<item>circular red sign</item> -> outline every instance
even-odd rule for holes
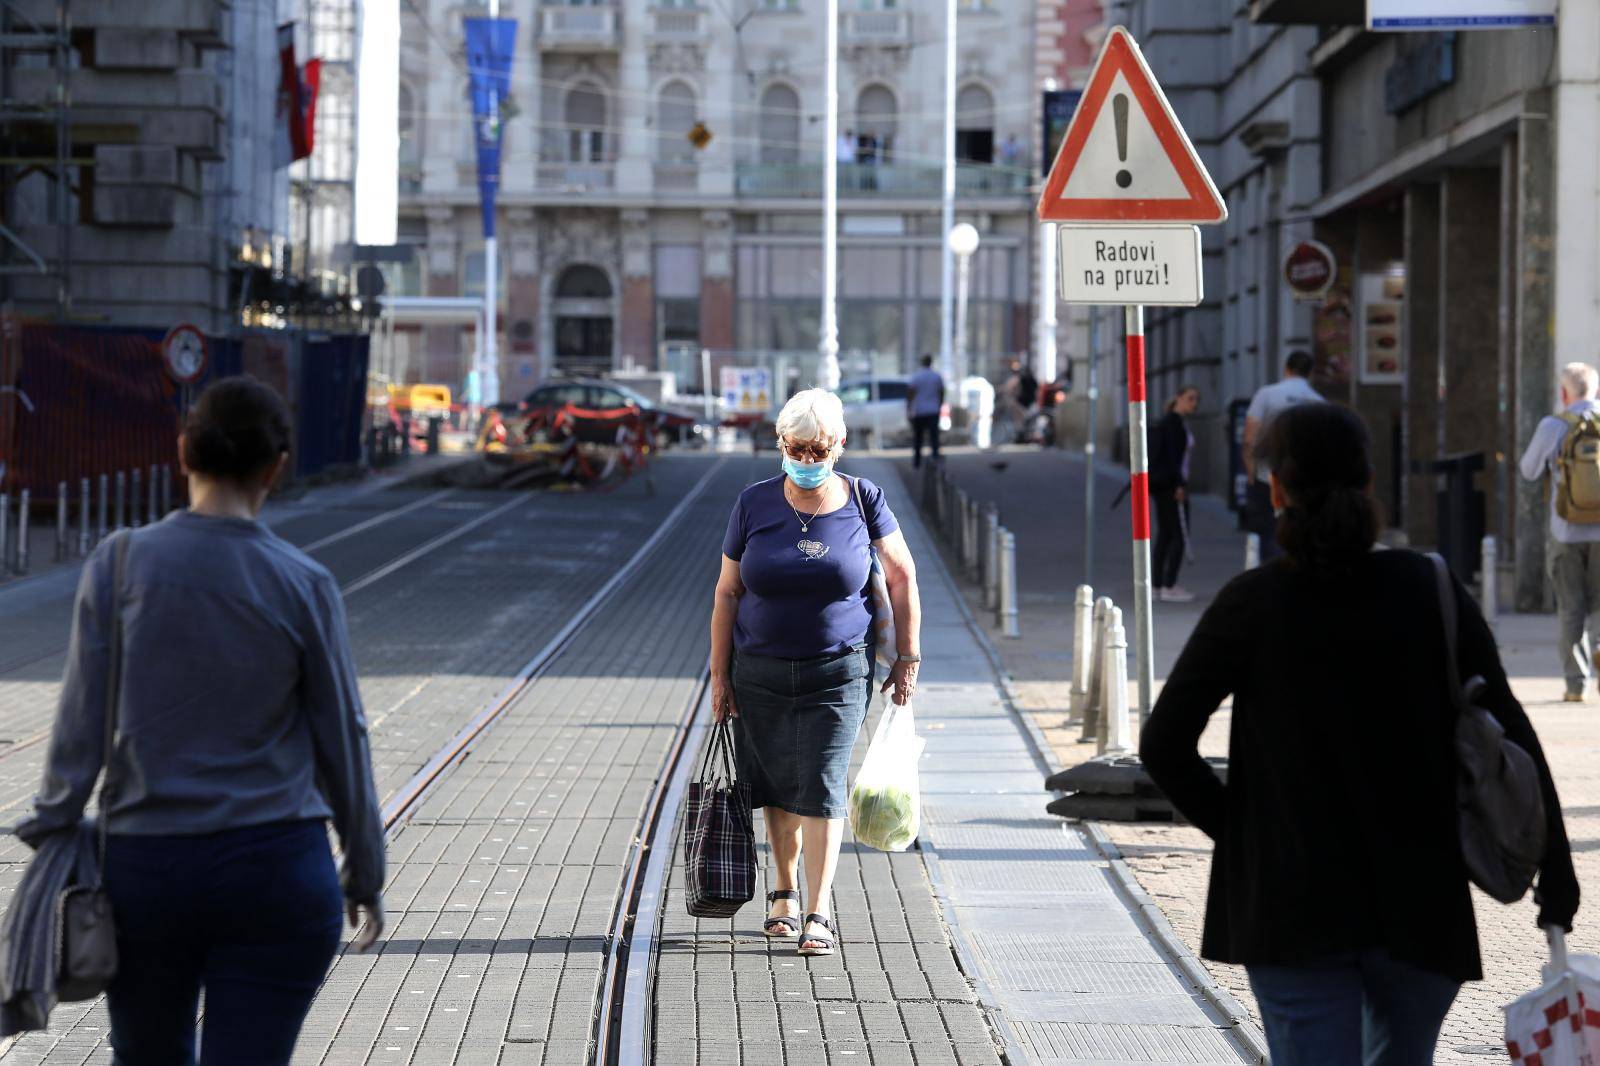
[[[1283,276],[1296,297],[1313,298],[1323,296],[1332,285],[1337,271],[1337,263],[1332,251],[1320,242],[1313,240],[1303,240],[1294,245],[1285,256],[1283,264]]]
[[[176,383],[186,386],[196,384],[204,375],[208,365],[209,356],[208,345],[204,334],[194,325],[183,323],[171,328],[162,341],[161,351],[167,371]]]

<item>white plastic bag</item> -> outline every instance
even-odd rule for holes
[[[1543,968],[1544,985],[1505,1006],[1505,1043],[1512,1062],[1518,1066],[1600,1066],[1600,956],[1567,956],[1564,933],[1558,928],[1546,927],[1551,949],[1551,962]]]
[[[851,828],[857,839],[874,848],[885,851],[905,851],[916,838],[920,823],[920,800],[917,765],[926,742],[916,735],[911,704],[898,705],[886,700],[886,708],[881,716],[863,763],[851,790],[849,806]]]

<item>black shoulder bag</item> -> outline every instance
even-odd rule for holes
[[[1455,725],[1458,825],[1463,857],[1471,880],[1492,897],[1505,904],[1519,901],[1533,883],[1544,854],[1547,836],[1544,804],[1537,767],[1531,755],[1508,737],[1494,715],[1478,703],[1486,684],[1480,675],[1461,681],[1457,656],[1458,603],[1446,562],[1436,554],[1429,555],[1434,567],[1445,632],[1447,686],[1457,713]]]
[[[97,826],[97,858],[93,885],[73,885],[60,894],[57,915],[57,997],[62,1002],[89,1000],[105,992],[117,970],[118,960],[115,930],[110,899],[104,885],[110,800],[108,796],[117,712],[122,678],[122,599],[129,535],[123,532],[115,546],[114,577],[110,631],[110,653],[104,719],[104,771],[99,796]]]

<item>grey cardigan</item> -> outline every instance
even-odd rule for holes
[[[383,828],[373,780],[368,741],[340,594],[330,572],[256,522],[204,516],[185,511],[131,534],[122,596],[123,658],[117,737],[111,761],[109,832],[118,835],[196,835],[273,822],[331,818],[344,850],[341,881],[348,900],[378,904],[385,868]],[[78,823],[101,768],[114,561],[110,541],[95,552],[84,567],[75,604],[66,670],[42,788],[35,798],[35,815],[15,830],[29,845]]]

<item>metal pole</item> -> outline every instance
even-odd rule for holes
[[[1095,517],[1094,512],[1098,382],[1098,308],[1091,306],[1089,313],[1089,344],[1086,394],[1087,402],[1087,422],[1084,449],[1085,476],[1084,495],[1085,524],[1084,535],[1084,584],[1091,584],[1094,580]]]
[[[131,470],[129,476],[129,528],[138,528],[140,524],[141,480],[141,471],[136,467]]]
[[[1040,227],[1039,267],[1040,285],[1039,310],[1035,351],[1035,371],[1041,384],[1047,385],[1055,380],[1058,374],[1056,333],[1057,325],[1056,223],[1043,223]]]
[[[970,259],[970,255],[957,255],[957,265],[956,308],[954,334],[954,363],[958,383],[965,380],[969,375],[969,369],[967,365],[967,311]]]
[[[153,464],[149,469],[148,498],[146,516],[146,524],[152,524],[160,519],[162,512],[158,511],[159,503],[159,467]]]
[[[711,380],[711,354],[709,349],[702,348],[701,355],[702,388],[704,404],[704,412],[708,430],[713,433],[713,445],[715,442],[715,410],[714,397]]]
[[[108,515],[109,479],[107,474],[100,474],[98,478],[98,509],[96,535],[95,539],[97,543],[106,537],[108,530]]]
[[[1109,597],[1101,597],[1095,601],[1092,612],[1089,668],[1085,710],[1079,739],[1080,743],[1095,741],[1104,732],[1099,725],[1104,693],[1103,676],[1105,668],[1104,651],[1107,625],[1113,605]]]
[[[1260,566],[1260,536],[1255,533],[1248,533],[1245,540],[1245,549],[1244,570],[1250,570]]]
[[[172,504],[172,470],[170,465],[164,465],[161,471],[162,480],[161,501],[161,512],[163,516],[170,513],[173,509]]]
[[[80,492],[78,552],[79,556],[87,556],[91,541],[91,491],[89,478],[85,477],[80,480]]]
[[[25,573],[29,566],[30,544],[30,504],[31,494],[29,488],[23,488],[20,493],[18,523],[16,567],[17,573]]]
[[[484,407],[491,408],[499,402],[500,376],[498,349],[498,248],[495,221],[492,213],[485,219],[484,266],[484,309],[483,362],[480,368],[479,396]],[[498,95],[491,92],[487,117],[492,129],[498,125]],[[488,17],[498,20],[500,5],[499,0],[488,0]]]
[[[825,42],[826,47],[823,218],[823,287],[819,344],[819,384],[830,391],[839,385],[837,305],[838,151],[838,37],[839,7],[838,0],[827,0]]]
[[[127,476],[125,472],[119,470],[115,476],[114,529],[123,529],[126,525],[125,496],[127,484]]]
[[[1010,530],[1001,529],[1001,586],[1000,593],[1002,633],[1006,638],[1020,638],[1015,537]]]
[[[985,511],[984,542],[986,549],[984,588],[986,608],[994,608],[998,605],[1000,577],[998,544],[1000,529],[997,510],[992,506]]]
[[[0,578],[3,578],[10,562],[10,548],[9,539],[11,502],[10,495],[0,490]]]
[[[952,288],[954,269],[953,255],[948,238],[954,223],[956,122],[955,113],[957,81],[957,0],[946,0],[944,155],[942,194],[940,335],[941,371],[947,388],[959,388],[959,382],[955,380],[952,350]]]
[[[1093,588],[1085,583],[1076,589],[1074,607],[1073,671],[1070,698],[1070,716],[1082,722],[1087,701],[1090,667],[1092,656],[1094,601]]]
[[[1138,704],[1141,724],[1150,713],[1153,684],[1153,635],[1150,528],[1146,426],[1145,338],[1142,306],[1135,305],[1125,308],[1129,405],[1129,423],[1132,523],[1134,567],[1134,631],[1138,676]]]
[[[1110,613],[1106,639],[1104,676],[1105,694],[1102,703],[1106,727],[1101,734],[1100,751],[1104,754],[1121,755],[1131,753],[1132,736],[1127,699],[1127,640],[1120,609],[1113,608]]]
[[[66,481],[60,481],[57,488],[56,501],[56,527],[55,562],[62,562],[66,560],[68,553],[68,487]]]
[[[1492,627],[1497,624],[1498,606],[1498,553],[1496,536],[1490,535],[1483,538],[1481,552],[1481,606],[1483,615]]]

